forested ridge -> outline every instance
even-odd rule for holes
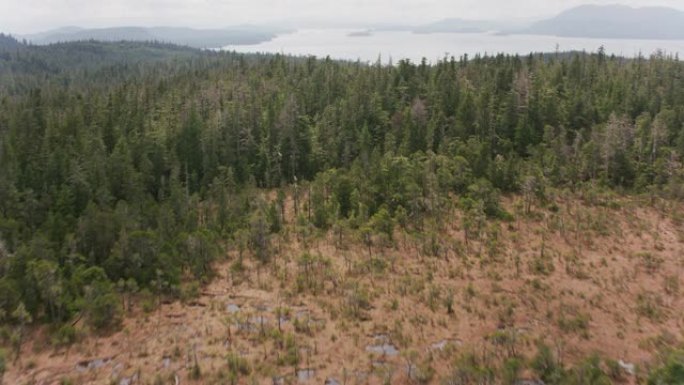
[[[400,61],[392,65],[354,63],[322,59],[200,51],[162,44],[81,42],[30,47],[2,36],[0,48],[0,318],[20,331],[12,339],[20,345],[22,328],[30,322],[68,325],[81,316],[96,330],[115,328],[121,318],[121,299],[141,291],[168,298],[180,297],[182,281],[207,282],[212,276],[212,264],[228,248],[243,248],[264,264],[272,257],[269,235],[281,232],[285,196],[293,196],[299,225],[321,230],[347,228],[368,240],[375,231],[391,239],[395,226],[419,232],[439,227],[441,212],[455,204],[471,219],[511,220],[513,216],[500,205],[500,196],[517,193],[543,203],[546,189],[609,189],[621,194],[646,194],[674,199],[684,198],[684,66],[678,59],[661,54],[628,60],[599,52],[448,58],[433,64]],[[271,191],[272,200],[256,199],[257,191]]]

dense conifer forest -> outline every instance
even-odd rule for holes
[[[97,331],[116,330],[125,315],[121,300],[143,293],[160,301],[185,296],[184,282],[208,283],[215,274],[214,265],[229,250],[238,250],[267,266],[277,253],[271,238],[285,227],[285,199],[292,199],[296,227],[310,232],[352,233],[371,247],[377,235],[392,243],[396,229],[429,235],[440,232],[445,212],[455,207],[462,211],[467,243],[484,221],[514,222],[517,214],[500,203],[507,196],[523,196],[524,212],[531,205],[544,206],[549,189],[584,193],[607,191],[620,195],[677,200],[684,199],[684,64],[665,53],[630,59],[585,52],[446,58],[433,64],[401,61],[388,65],[269,55],[250,55],[196,50],[163,44],[79,42],[30,47],[6,36],[0,37],[0,319],[5,326],[7,346],[21,347],[24,330],[30,325],[47,325],[68,342],[74,321],[81,320]],[[561,383],[557,367],[545,361],[552,352],[541,349],[535,362],[546,383]],[[681,375],[681,360],[652,374],[652,384],[668,384],[667,376]],[[480,374],[467,372],[461,378],[477,379]]]

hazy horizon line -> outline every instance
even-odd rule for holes
[[[186,28],[198,30],[216,30],[253,27],[262,28],[318,28],[322,29],[347,28],[410,27],[417,27],[432,23],[450,19],[474,22],[495,22],[500,23],[511,22],[533,22],[553,17],[572,9],[584,6],[595,6],[600,7],[621,6],[636,9],[659,8],[674,9],[684,13],[684,3],[680,6],[670,5],[645,5],[633,6],[616,1],[608,4],[598,4],[589,2],[567,7],[555,12],[541,12],[534,16],[494,17],[489,18],[462,16],[455,12],[449,15],[438,17],[430,17],[419,20],[403,21],[390,17],[386,19],[340,18],[333,15],[299,16],[255,19],[239,21],[234,21],[223,24],[207,22],[190,22],[186,19],[184,23],[167,22],[156,22],[147,17],[103,18],[93,18],[90,22],[55,24],[39,28],[34,27],[26,29],[17,28],[0,31],[13,36],[22,37],[71,28],[94,30],[99,30],[115,28]]]

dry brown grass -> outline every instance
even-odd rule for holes
[[[296,383],[298,377],[311,376],[309,383],[322,384],[328,376],[349,384],[407,383],[409,366],[413,383],[436,381],[447,373],[454,356],[461,351],[486,352],[494,357],[532,354],[536,341],[545,340],[554,347],[568,364],[595,352],[608,358],[639,364],[647,362],[659,345],[681,340],[684,303],[679,290],[684,252],[682,206],[668,201],[655,208],[635,199],[611,198],[609,204],[566,197],[553,201],[554,210],[539,209],[510,223],[489,223],[476,240],[465,241],[457,210],[446,216],[445,225],[426,248],[426,234],[396,234],[394,245],[373,245],[372,254],[353,232],[345,232],[341,244],[337,233],[319,234],[308,239],[308,247],[298,241],[291,219],[278,244],[280,249],[270,266],[260,266],[246,257],[244,274],[231,271],[236,252],[215,267],[218,275],[192,303],[172,302],[146,315],[139,306],[126,319],[122,330],[104,338],[87,337],[68,350],[54,350],[44,342],[45,330],[36,330],[18,365],[11,365],[4,383],[54,383],[66,377],[76,384],[107,384],[137,375],[141,383],[174,383],[176,375],[182,383],[273,383],[273,377]],[[101,369],[76,371],[76,363],[95,358],[111,358]],[[397,355],[376,353],[377,344],[400,351]],[[504,205],[513,211],[517,198],[507,198]],[[191,379],[197,363],[200,379]]]

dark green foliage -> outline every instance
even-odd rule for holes
[[[392,242],[394,228],[434,232],[457,196],[468,237],[478,237],[487,218],[508,219],[498,200],[501,194],[523,192],[527,206],[544,204],[546,187],[576,188],[591,183],[628,192],[659,191],[673,197],[684,197],[682,157],[684,149],[684,64],[662,55],[631,60],[587,54],[476,57],[469,60],[445,60],[430,66],[403,61],[392,66],[192,50],[163,44],[82,42],[36,47],[0,35],[0,315],[5,322],[20,322],[10,315],[20,306],[35,320],[61,324],[83,313],[95,329],[115,326],[128,295],[139,289],[160,297],[177,295],[183,276],[202,282],[210,278],[212,264],[227,245],[267,263],[273,256],[272,234],[283,232],[286,190],[292,191],[298,237],[305,242],[316,230],[337,229],[341,241],[343,229],[360,233],[371,256],[377,234]],[[280,189],[276,198],[254,199],[266,189]]]
[[[604,366],[597,355],[593,355],[587,358],[578,364],[570,368],[566,368],[560,363],[547,345],[539,344],[537,353],[532,360],[531,366],[543,382],[550,385],[578,385],[582,384],[591,385],[608,385],[612,383],[609,376],[604,370]]]
[[[249,224],[250,228],[249,239],[249,243],[256,259],[263,263],[265,263],[269,261],[271,257],[271,253],[270,234],[266,216],[261,209],[257,209],[250,219]]]
[[[22,44],[15,38],[13,36],[4,34],[5,33],[0,33],[0,50],[6,51],[20,49],[22,48]]]
[[[0,350],[0,384],[2,384],[4,375],[7,369],[7,358],[6,353],[4,350]]]
[[[523,367],[523,363],[520,359],[516,358],[509,358],[503,363],[502,372],[502,383],[508,385],[514,385],[519,378],[519,373]]]
[[[557,359],[552,352],[550,347],[544,344],[540,344],[537,348],[537,353],[534,357],[531,363],[531,366],[540,378],[542,380],[547,384],[556,384],[561,383],[562,379],[566,377],[564,369],[558,362]]]
[[[77,339],[77,332],[75,327],[69,324],[66,324],[59,327],[55,332],[52,337],[52,344],[57,347],[62,347],[69,346],[74,343]]]
[[[246,359],[235,353],[230,353],[227,358],[227,364],[229,372],[229,378],[232,383],[237,383],[237,380],[241,377],[249,375],[252,369]]]
[[[446,376],[442,382],[445,385],[476,384],[495,384],[495,369],[487,362],[483,362],[477,355],[466,353],[459,357],[455,362],[449,375]]]
[[[87,318],[88,323],[96,330],[104,330],[118,326],[121,320],[121,315],[120,300],[114,289],[114,285],[109,281],[104,272],[100,268],[94,267],[81,272],[77,275],[82,279],[83,287],[83,294],[80,305]]]
[[[613,383],[603,369],[601,359],[596,355],[592,355],[571,370],[568,377],[563,384],[582,385],[610,385]]]
[[[387,239],[391,241],[393,239],[394,225],[395,227],[394,221],[387,209],[385,207],[381,207],[373,216],[370,221],[377,232],[382,234],[387,237]]]
[[[648,385],[684,384],[684,350],[680,349],[669,353],[661,366],[653,370],[648,377]]]

